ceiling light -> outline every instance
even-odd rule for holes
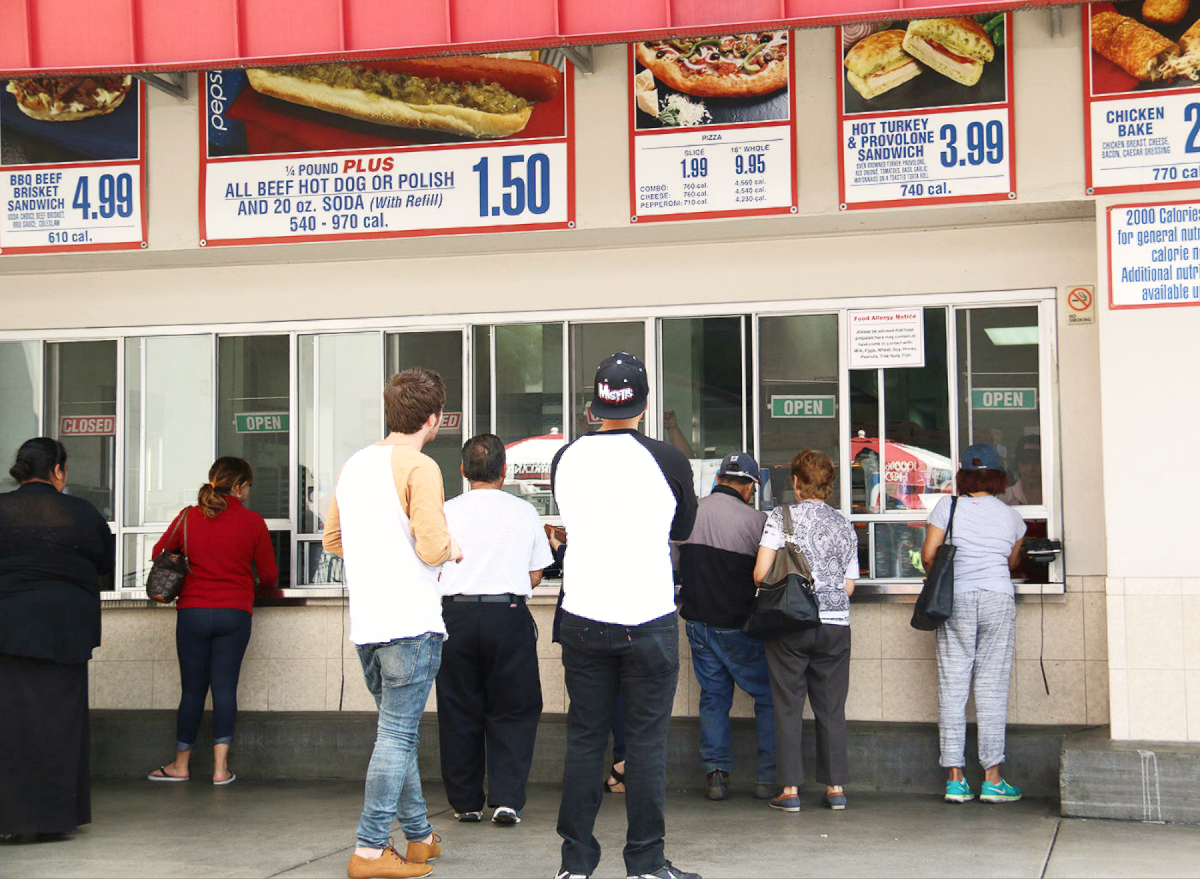
[[[1026,327],[991,327],[985,328],[985,332],[993,344],[997,346],[1032,345],[1037,345],[1039,341],[1038,326],[1028,326]]]

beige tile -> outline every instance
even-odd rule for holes
[[[1129,736],[1135,740],[1170,741],[1186,741],[1188,733],[1185,672],[1180,669],[1140,669],[1132,668],[1128,671],[1129,709]]]
[[[1084,661],[1060,660],[1046,660],[1044,664],[1050,693],[1046,693],[1039,661],[1035,660],[1016,660],[1015,665],[1020,722],[1035,724],[1085,724],[1087,720],[1085,665]]]
[[[905,722],[937,722],[937,683],[936,662],[931,659],[892,659],[884,658],[881,663],[882,719],[886,721]]]
[[[851,610],[852,654],[853,659],[869,660],[882,658],[881,611],[885,606],[877,603],[854,603]]]
[[[1124,578],[1108,577],[1105,583],[1105,592],[1110,595],[1120,595],[1124,594]]]
[[[1125,740],[1130,739],[1129,726],[1129,700],[1127,671],[1123,669],[1113,669],[1110,665],[1109,674],[1109,708],[1110,718],[1109,722],[1112,739]]]
[[[1182,593],[1181,578],[1124,578],[1124,591],[1126,595],[1176,595]]]
[[[1200,578],[1181,578],[1181,590],[1183,595],[1195,595],[1200,594]]]
[[[563,667],[559,664],[544,664],[540,670],[540,681],[542,693],[544,714],[562,714],[566,712],[566,691]]]
[[[96,662],[95,685],[95,709],[147,709],[153,706],[153,692],[154,662],[149,660],[122,660]]]
[[[341,710],[348,712],[358,711],[377,712],[377,706],[366,685],[360,667],[346,662],[344,682],[337,660],[326,660],[326,711],[339,711],[339,698],[341,702]]]
[[[935,655],[935,633],[913,629],[910,623],[913,610],[912,604],[879,604],[881,629],[881,658],[886,661],[893,659],[933,659]]]
[[[1017,605],[1017,615],[1015,659],[1036,659],[1041,655],[1048,659],[1081,660],[1085,658],[1083,597],[1081,593],[1067,595],[1064,603],[1022,603]],[[1044,653],[1039,653],[1044,643]]]
[[[128,608],[103,611],[101,621],[101,646],[94,651],[94,659],[103,661],[171,659],[175,657],[174,637],[176,613],[171,610],[155,608]]]
[[[1079,578],[1081,581],[1081,591],[1087,592],[1104,593],[1106,590],[1105,577],[1101,576],[1084,576]]]
[[[847,720],[867,720],[876,721],[883,720],[882,687],[882,661],[878,659],[850,659],[849,690],[846,703]]]
[[[431,687],[424,710],[425,713],[432,713],[436,714],[437,710],[437,700],[436,687]]]
[[[265,711],[269,709],[269,660],[255,659],[243,660],[237,692],[239,710],[256,711]],[[323,698],[322,705],[326,704]]]
[[[1098,593],[1083,593],[1075,597],[1082,599],[1084,624],[1084,658],[1088,660],[1108,660],[1107,637],[1107,600],[1105,595]]]
[[[95,680],[96,676],[97,662],[93,660],[88,663],[88,703],[89,709],[95,708],[96,685]]]
[[[325,709],[327,661],[323,658],[310,658],[268,659],[268,711],[319,711]]]
[[[252,634],[246,657],[258,659],[308,658],[325,657],[330,651],[331,631],[337,624],[336,609],[321,606],[262,608],[254,615]]]
[[[1131,669],[1183,669],[1184,663],[1182,612],[1182,597],[1178,595],[1126,595],[1124,599],[1125,608],[1126,652],[1127,667]]]
[[[1186,688],[1188,736],[1190,742],[1200,741],[1200,670],[1189,669],[1185,672]]]
[[[180,671],[178,660],[156,660],[153,664],[153,684],[152,707],[156,709],[174,709],[178,707],[181,694]]]
[[[1107,629],[1106,638],[1110,669],[1123,669],[1127,667],[1128,660],[1126,646],[1125,597],[1121,595],[1107,594],[1106,599],[1106,619]]]
[[[1184,643],[1184,665],[1186,669],[1200,670],[1200,594],[1196,595],[1182,595],[1182,620]]]
[[[1109,702],[1109,669],[1106,661],[1086,661],[1085,666],[1086,706],[1086,723],[1100,725],[1109,723],[1110,719]]]
[[[529,607],[538,631],[537,649],[539,657],[558,661],[561,656],[561,646],[552,640],[553,628],[554,606],[540,605]]]

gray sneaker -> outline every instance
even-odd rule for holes
[[[669,860],[659,868],[653,872],[627,876],[627,879],[702,879],[701,874],[687,872],[673,866]]]
[[[777,784],[772,783],[756,782],[753,792],[753,796],[757,799],[768,800],[774,797],[779,788]]]
[[[719,801],[728,799],[728,793],[726,789],[728,777],[728,773],[721,770],[714,770],[707,773],[705,794],[708,800]]]

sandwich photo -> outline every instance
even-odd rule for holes
[[[8,80],[5,91],[14,96],[18,109],[27,116],[40,121],[69,122],[112,113],[121,105],[132,86],[132,77],[128,75],[107,76],[45,77]]]
[[[536,61],[510,57],[463,56],[459,57],[402,60],[375,67],[353,64],[302,65],[276,68],[251,68],[246,71],[249,86],[263,95],[374,124],[438,132],[476,139],[506,137],[524,130],[536,104],[554,99],[562,88],[562,75],[557,67]]]
[[[996,48],[981,24],[969,18],[957,17],[910,21],[902,43],[904,51],[939,73],[963,85],[972,86],[979,82],[985,63],[994,60]]]
[[[904,30],[890,29],[871,34],[856,42],[844,58],[844,65],[847,69],[847,80],[864,99],[870,100],[918,76],[923,69],[913,56],[904,51],[902,44],[906,35]]]

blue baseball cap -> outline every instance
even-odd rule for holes
[[[718,470],[718,476],[732,476],[749,478],[756,482],[761,482],[760,468],[752,456],[747,453],[738,451],[731,453],[723,458]]]
[[[998,451],[991,444],[978,443],[969,446],[962,452],[960,466],[964,470],[1004,470]]]

